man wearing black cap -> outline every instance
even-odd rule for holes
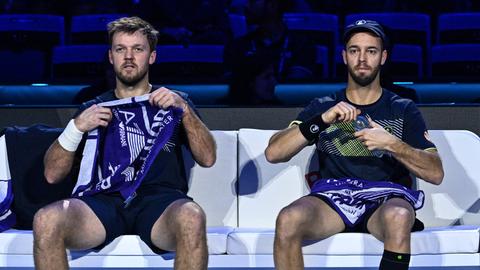
[[[443,168],[434,144],[430,141],[423,118],[413,101],[401,98],[380,86],[380,70],[387,57],[386,45],[388,41],[382,26],[374,21],[360,20],[346,27],[344,38],[345,48],[342,53],[348,72],[348,83],[345,89],[326,97],[314,99],[297,117],[288,128],[273,135],[265,152],[267,159],[273,163],[288,161],[307,145],[316,144],[319,157],[319,180],[312,183],[310,194],[295,201],[280,211],[277,218],[274,248],[274,261],[277,269],[303,269],[303,260],[301,250],[303,240],[321,240],[341,232],[368,232],[384,243],[384,252],[379,268],[385,270],[408,269],[410,258],[410,232],[423,229],[423,224],[415,218],[415,211],[423,206],[424,192],[411,190],[412,181],[410,173],[435,185],[441,184],[443,177]]]

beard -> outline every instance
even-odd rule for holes
[[[355,82],[356,83],[361,86],[364,87],[370,84],[374,81],[378,74],[380,70],[380,65],[379,65],[372,69],[372,71],[370,75],[359,75],[355,74],[354,68],[350,66],[348,66],[348,72],[351,77]]]
[[[120,82],[127,86],[133,86],[144,79],[146,76],[148,72],[148,68],[146,68],[140,69],[137,65],[138,71],[138,73],[130,75],[124,75],[122,72],[122,68],[124,67],[120,67],[120,69],[115,68],[115,72],[116,76]]]

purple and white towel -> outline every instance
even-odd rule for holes
[[[127,199],[134,193],[157,155],[170,138],[181,118],[182,110],[177,108],[165,110],[150,105],[148,101],[149,94],[141,96],[111,101],[98,104],[103,107],[109,107],[112,112],[112,120],[106,128],[101,127],[89,132],[83,154],[79,176],[73,192],[73,196],[87,196],[100,193],[120,192],[123,198]]]
[[[15,224],[16,220],[15,214],[10,210],[11,205],[13,201],[13,196],[11,178],[8,161],[6,145],[5,136],[1,136],[0,139],[0,232],[4,231],[10,228]]]
[[[395,197],[399,197],[404,199],[411,204],[414,209],[417,210],[423,207],[424,199],[424,195],[423,191],[414,191],[395,183],[386,181],[372,181],[350,178],[344,178],[342,179],[322,179],[315,182],[311,189],[311,194],[326,198],[337,211],[347,226],[354,226],[359,222],[359,218],[369,210],[378,206],[390,198]]]

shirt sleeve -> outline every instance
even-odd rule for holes
[[[406,109],[405,113],[404,124],[404,130],[403,132],[404,136],[403,141],[415,148],[425,150],[431,150],[436,151],[436,147],[430,139],[429,136],[424,119],[421,113],[413,102],[409,102]]]
[[[289,125],[289,127],[293,125],[297,125],[319,114],[323,113],[327,110],[334,105],[334,100],[330,97],[326,97],[322,98],[317,98],[311,101],[297,116]]]

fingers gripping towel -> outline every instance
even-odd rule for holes
[[[415,210],[422,208],[424,201],[424,195],[423,191],[414,191],[395,183],[386,181],[372,181],[350,178],[342,179],[323,179],[319,180],[312,186],[311,193],[313,195],[320,196],[327,199],[330,203],[337,211],[347,226],[355,226],[359,221],[361,216],[366,213],[371,209],[375,208],[387,200],[394,197],[402,198],[409,202]]]
[[[112,119],[107,127],[100,127],[89,132],[83,154],[78,181],[73,191],[73,196],[87,196],[100,193],[120,192],[123,198],[132,198],[146,173],[157,155],[172,135],[176,126],[180,121],[182,110],[174,107],[164,110],[150,105],[148,101],[149,94],[141,96],[100,103],[99,106],[111,108]]]

